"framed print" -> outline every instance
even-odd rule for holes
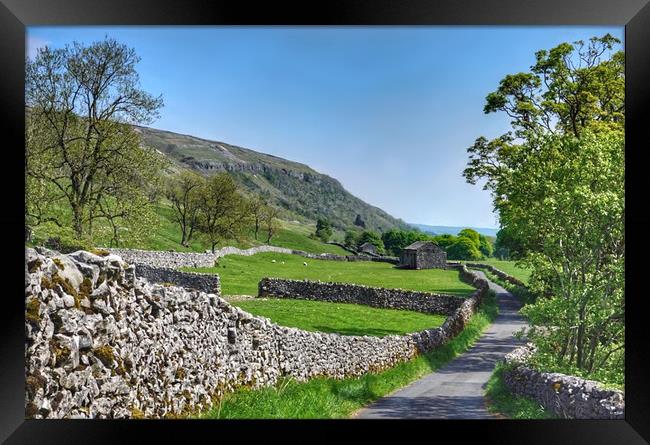
[[[650,11],[646,1],[581,2],[334,2],[299,7],[192,2],[50,2],[4,0],[0,8],[3,62],[1,87],[6,164],[3,225],[8,235],[5,282],[8,287],[3,328],[2,438],[9,443],[105,442],[161,434],[250,434],[336,428],[369,434],[416,428],[466,438],[467,432],[498,443],[643,443],[649,440],[648,353],[642,281],[645,228],[643,171],[646,157]],[[22,274],[25,284],[24,301],[13,294]]]

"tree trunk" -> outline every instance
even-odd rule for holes
[[[83,235],[82,216],[82,208],[78,205],[73,205],[73,225],[76,237],[80,241]]]

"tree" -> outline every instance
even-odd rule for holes
[[[184,170],[168,179],[165,185],[165,196],[171,202],[174,212],[174,218],[181,228],[181,237],[180,244],[187,247],[197,227],[199,214],[198,214],[201,203],[200,197],[202,189],[205,185],[205,179],[197,174],[187,170]]]
[[[331,237],[333,232],[331,223],[326,219],[322,218],[318,218],[316,228],[315,234],[320,240],[324,242],[328,242]]]
[[[49,211],[48,204],[32,202],[37,198],[59,206],[64,205],[68,208],[74,233],[78,239],[91,234],[93,221],[105,217],[106,212],[100,208],[100,203],[122,198],[114,195],[117,176],[133,193],[141,182],[150,180],[158,171],[158,165],[147,162],[153,158],[139,143],[131,124],[148,124],[157,116],[162,103],[161,97],[154,97],[139,88],[139,79],[135,66],[140,60],[133,49],[108,38],[85,47],[76,42],[61,49],[41,48],[34,60],[26,60],[26,103],[27,107],[26,163],[27,187],[30,200],[27,211],[29,219],[37,224],[48,220],[61,227],[68,223],[62,215]],[[112,224],[118,220],[113,213]]]
[[[356,232],[352,230],[346,230],[344,238],[344,245],[347,247],[351,248],[357,245],[357,240],[358,236]]]
[[[608,35],[593,39],[585,49],[584,43],[562,44],[548,51],[539,51],[530,76],[504,79],[498,91],[487,97],[486,112],[503,111],[512,116],[515,135],[505,135],[491,141],[481,137],[469,150],[470,158],[464,174],[470,184],[484,178],[486,188],[492,192],[494,208],[498,211],[503,234],[498,237],[498,245],[516,245],[522,262],[533,268],[530,288],[539,298],[523,309],[531,324],[528,336],[539,348],[532,361],[542,368],[588,375],[597,374],[618,383],[622,383],[624,348],[624,154],[623,53],[610,51],[618,41]]]
[[[482,258],[481,252],[478,249],[473,239],[463,236],[459,236],[455,242],[446,248],[449,260],[465,260],[474,261]]]
[[[517,237],[517,236],[512,230],[507,227],[502,227],[497,233],[494,249],[495,255],[501,259],[519,259],[526,255],[521,242]]]
[[[596,126],[603,128],[622,127],[624,120],[624,52],[619,50],[613,53],[614,47],[622,42],[609,34],[602,37],[593,37],[587,42],[577,41],[572,44],[563,43],[549,50],[540,50],[535,54],[536,62],[531,68],[530,72],[507,75],[501,81],[498,89],[487,96],[484,113],[502,111],[513,119],[511,123],[518,137],[524,137],[531,133],[569,134],[579,137],[583,128]]]
[[[278,217],[281,211],[277,208],[272,206],[266,206],[263,213],[262,218],[262,223],[267,235],[266,243],[269,244],[272,238],[277,232],[279,228],[277,221],[277,217]]]
[[[479,248],[480,242],[480,234],[476,231],[472,229],[466,228],[460,231],[457,236],[460,237],[464,237],[468,238],[474,243],[477,248]]]
[[[449,234],[443,234],[439,235],[436,235],[433,239],[433,241],[437,243],[440,247],[446,250],[449,246],[456,242],[457,238],[456,236]]]
[[[384,245],[385,250],[396,256],[399,256],[404,248],[416,241],[433,240],[433,237],[419,231],[405,231],[397,229],[391,229],[391,230],[383,233],[381,238]]]
[[[516,188],[511,195],[509,208],[502,213],[509,226],[520,234],[528,251],[527,260],[534,268],[533,289],[550,295],[523,311],[530,316],[532,327],[529,334],[544,354],[552,355],[558,363],[591,373],[605,366],[616,369],[622,374],[622,353],[624,345],[624,149],[622,132],[596,136],[586,131],[579,138],[551,138],[536,149],[536,155],[515,174]]]
[[[375,246],[378,254],[384,254],[385,252],[383,241],[378,233],[371,231],[365,231],[361,233],[361,234],[357,242],[357,248],[358,248],[365,243],[368,242]]]
[[[197,200],[198,209],[197,228],[207,237],[213,253],[218,242],[223,239],[239,238],[247,224],[251,214],[249,204],[238,191],[235,183],[231,176],[226,173],[221,173],[211,177],[204,182],[198,193]]]
[[[257,195],[249,201],[249,208],[254,224],[254,236],[255,240],[258,240],[258,236],[264,214],[267,210],[266,208],[268,205],[265,199],[264,199],[259,195]]]
[[[493,245],[485,235],[479,234],[479,245],[478,247],[480,251],[484,258],[488,258],[492,256],[493,250]]]

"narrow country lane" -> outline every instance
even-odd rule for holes
[[[496,418],[486,410],[484,396],[485,386],[498,360],[524,342],[514,338],[513,334],[525,326],[525,321],[518,311],[521,306],[516,297],[497,284],[489,281],[490,288],[496,292],[499,310],[499,315],[482,336],[467,352],[459,356],[435,372],[427,375],[366,407],[355,413],[354,418],[444,418],[467,419],[485,419]],[[482,278],[486,278],[483,272],[476,271]]]

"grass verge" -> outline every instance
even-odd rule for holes
[[[523,305],[534,303],[535,299],[535,296],[527,287],[523,286],[515,285],[502,279],[488,270],[486,269],[479,269],[484,273],[489,280],[501,286],[517,297]]]
[[[339,380],[330,378],[315,378],[307,382],[300,383],[290,379],[285,379],[275,386],[256,390],[243,389],[224,396],[218,405],[198,417],[212,419],[233,418],[345,418],[364,406],[393,391],[439,368],[469,348],[480,337],[483,330],[496,318],[498,311],[495,294],[490,292],[480,310],[472,317],[464,330],[457,336],[441,347],[384,371],[377,373],[369,373],[357,378],[348,378]]]
[[[530,399],[512,394],[505,384],[502,376],[506,365],[500,362],[496,367],[487,384],[486,391],[486,397],[488,401],[488,409],[491,413],[498,414],[510,419],[545,419],[558,418],[553,413],[545,409],[538,403]]]

